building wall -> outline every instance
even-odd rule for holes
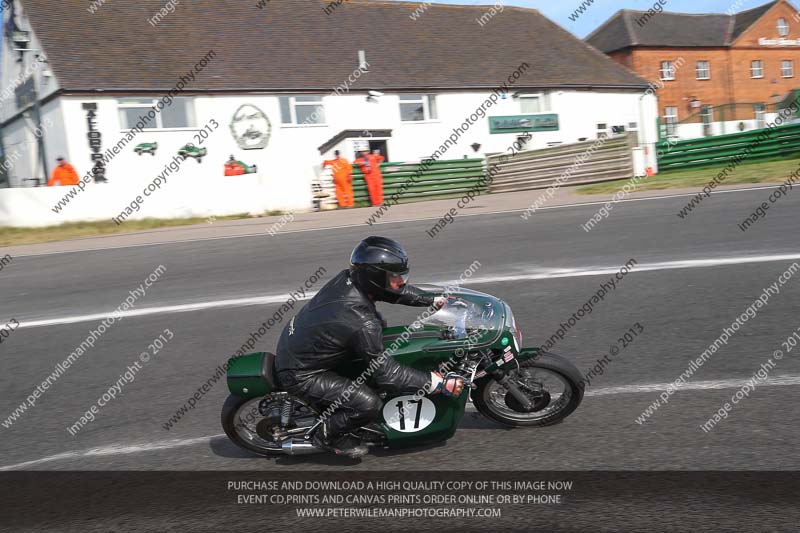
[[[690,114],[697,113],[699,109],[690,107],[690,100],[697,99],[704,105],[718,105],[730,102],[731,95],[729,79],[731,74],[728,67],[727,50],[701,49],[638,49],[631,53],[633,70],[659,88],[657,92],[659,111],[663,117],[665,106],[678,106],[679,120],[686,118]],[[675,80],[660,80],[661,61],[671,61],[676,65]],[[710,80],[697,80],[696,66],[698,61],[710,61]]]
[[[41,106],[41,127],[34,124],[32,113],[11,122],[3,131],[3,136],[6,159],[11,163],[8,172],[10,186],[14,187],[27,186],[34,186],[38,183],[43,184],[42,180],[46,181],[46,174],[43,168],[41,159],[38,155],[37,135],[41,135],[44,140],[45,152],[48,162],[48,168],[52,169],[55,164],[55,158],[69,153],[68,149],[67,130],[64,125],[61,106],[58,100],[53,100]]]
[[[28,80],[33,79],[40,100],[54,93],[59,88],[38,38],[27,22],[22,4],[19,0],[15,0],[17,21],[23,30],[29,31],[30,41],[26,47],[32,51],[25,51],[20,62],[20,53],[14,50],[14,44],[7,41],[3,32],[0,56],[0,122],[4,122],[22,111],[26,112],[27,117],[20,117],[14,122],[3,128],[3,145],[6,159],[5,164],[12,165],[8,172],[10,186],[33,185],[33,181],[22,181],[36,177],[43,181],[53,165],[54,154],[64,148],[63,129],[56,126],[61,122],[58,103],[52,102],[41,107],[41,129],[51,130],[53,137],[44,136],[46,144],[53,141],[52,151],[44,150],[48,155],[47,167],[43,167],[41,160],[37,155],[36,144],[39,126],[35,123],[33,110],[31,106],[21,110],[18,106],[15,90]],[[3,28],[9,22],[10,14],[9,9],[4,9],[2,14]]]
[[[224,179],[224,165],[230,155],[258,168],[258,173],[270,179],[288,195],[304,201],[310,193],[310,182],[316,175],[322,162],[338,147],[349,157],[345,142],[320,155],[318,147],[343,130],[392,130],[388,148],[391,161],[414,161],[429,157],[472,115],[478,119],[442,154],[441,159],[459,159],[506,151],[522,133],[490,134],[487,117],[522,114],[520,100],[509,94],[485,111],[476,111],[491,94],[487,91],[437,94],[438,119],[419,123],[401,121],[398,94],[386,94],[376,103],[368,103],[364,94],[329,95],[324,98],[326,125],[286,125],[281,123],[279,97],[272,95],[194,96],[195,127],[152,130],[145,129],[113,156],[106,166],[106,176],[111,181],[128,179],[132,176],[154,176],[160,173],[182,146],[191,142],[208,150],[201,163],[189,158],[183,165],[194,175]],[[642,132],[643,142],[655,143],[655,100],[636,92],[554,91],[549,96],[550,107],[545,112],[559,114],[559,131],[533,132],[528,148],[541,148],[554,144],[597,138],[597,124],[629,126],[645,124],[648,129]],[[45,130],[48,159],[63,155],[83,175],[92,168],[92,151],[89,144],[86,103],[97,103],[97,128],[101,134],[101,149],[103,153],[127,136],[120,123],[117,98],[67,96],[53,101],[45,108],[44,121],[53,124]],[[245,103],[254,106],[265,114],[271,126],[270,141],[264,150],[242,150],[231,133],[232,117]],[[26,134],[19,119],[7,131],[7,144],[25,137],[32,148],[32,134]],[[12,185],[19,186],[34,173],[31,165],[21,165],[11,170]],[[159,144],[155,155],[136,155],[133,147],[144,142]],[[212,119],[217,125],[206,140],[197,137],[199,129],[212,124]],[[474,142],[481,145],[477,153],[470,147]]]
[[[785,96],[790,90],[800,87],[800,46],[795,45],[789,46],[765,45],[759,44],[759,39],[780,40],[776,21],[783,17],[789,24],[789,34],[784,38],[790,40],[800,40],[800,16],[788,3],[781,3],[776,6],[737,39],[733,45],[731,58],[734,82],[733,86],[734,98],[736,102],[771,102],[773,95]],[[764,60],[764,78],[752,79],[750,69],[752,60]],[[781,60],[792,60],[794,64],[794,77],[784,79],[781,74]]]
[[[31,41],[27,47],[33,51],[23,53],[23,61],[18,62],[19,52],[13,51],[13,43],[7,41],[4,34],[2,40],[2,52],[0,56],[0,121],[4,121],[19,111],[14,94],[14,89],[31,76],[35,78],[40,99],[44,98],[58,90],[58,82],[52,75],[45,75],[50,68],[38,38],[31,28],[25,16],[20,0],[16,0],[17,20],[22,28],[29,31]],[[9,20],[10,13],[7,9],[2,12],[3,28]],[[40,60],[35,59],[37,55],[41,56]]]
[[[659,113],[663,117],[666,106],[677,106],[679,121],[698,113],[701,109],[690,107],[689,101],[696,99],[700,105],[718,106],[735,103],[743,104],[760,103],[769,104],[781,99],[792,90],[800,87],[800,46],[759,45],[759,38],[779,39],[777,24],[778,18],[785,18],[789,24],[789,33],[786,39],[800,40],[800,14],[786,2],[775,6],[728,48],[634,48],[614,52],[608,55],[616,61],[630,68],[657,87]],[[684,62],[677,70],[674,81],[660,81],[660,65],[662,61]],[[750,126],[748,121],[754,119],[755,110],[747,106],[737,109],[736,124],[743,120],[749,130]],[[709,61],[711,73],[710,80],[697,80],[696,65],[698,61]],[[764,77],[756,79],[751,78],[751,64],[753,60],[764,60]],[[794,76],[786,79],[781,76],[781,60],[792,60],[794,64]],[[726,126],[724,130],[730,134],[730,128]]]

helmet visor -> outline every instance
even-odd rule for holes
[[[387,272],[387,288],[392,291],[401,291],[406,284],[408,280],[409,276],[408,272],[401,274],[391,272]]]

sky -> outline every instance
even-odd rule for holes
[[[649,10],[657,0],[593,0],[525,0],[498,0],[503,4],[537,9],[546,16],[582,39],[621,9]],[[727,13],[732,7],[738,12],[768,3],[771,0],[661,0],[667,2],[664,8],[667,11],[686,13]],[[496,3],[491,0],[434,0],[434,3],[470,5],[489,5]],[[590,4],[575,22],[569,18],[583,3]],[[800,3],[793,2],[794,7],[800,7]],[[418,0],[415,0],[410,3],[422,3]]]

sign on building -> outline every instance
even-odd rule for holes
[[[536,115],[525,115],[499,116],[489,117],[490,134],[524,132],[549,131],[559,131],[559,122],[557,114],[538,114]]]

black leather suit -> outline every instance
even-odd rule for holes
[[[334,403],[341,402],[329,419],[329,435],[338,437],[379,418],[382,406],[380,398],[370,387],[363,385],[352,392],[348,398],[342,395],[354,382],[330,370],[348,358],[363,359],[367,363],[379,357],[383,351],[382,331],[383,321],[373,302],[355,286],[351,279],[349,270],[344,270],[326,284],[284,328],[278,342],[276,367],[280,384],[290,393],[314,405],[323,412]],[[430,384],[430,373],[399,364],[391,357],[386,357],[384,362],[371,375],[371,380],[378,389],[401,393],[413,393]],[[426,295],[413,286],[405,285],[403,293],[394,303],[416,306],[431,306],[434,297]]]

